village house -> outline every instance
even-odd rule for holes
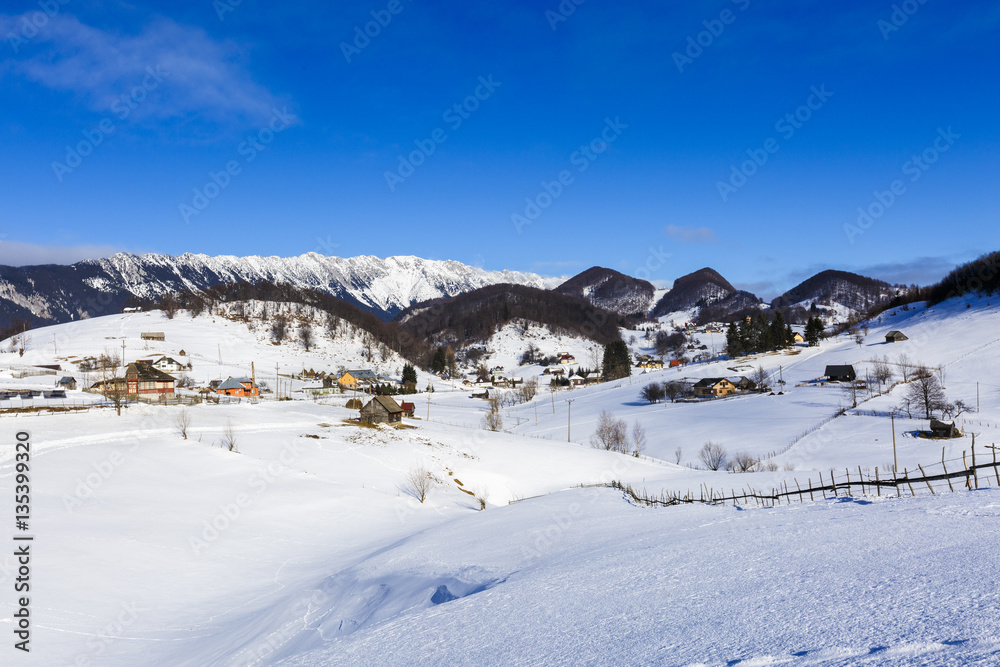
[[[170,357],[164,356],[153,362],[152,366],[164,372],[179,372],[187,367]]]
[[[798,332],[794,332],[792,338],[793,344],[800,344],[805,343],[805,339],[803,335]]]
[[[930,420],[930,429],[931,437],[936,438],[955,438],[963,436],[962,434],[953,422],[946,422],[934,419]]]
[[[217,386],[215,390],[218,394],[229,396],[244,397],[259,397],[259,387],[251,378],[243,377],[234,378],[230,376],[228,379]]]
[[[141,332],[140,337],[142,340],[161,341],[165,341],[165,336],[164,332]]]
[[[140,400],[165,400],[174,398],[176,380],[171,376],[149,365],[134,362],[128,365],[125,374],[125,380],[126,394],[131,398],[136,398]]]
[[[674,359],[669,362],[669,366],[670,368],[674,368],[679,367],[683,365],[683,361],[676,359]]]
[[[411,402],[401,402],[400,406],[403,412],[403,416],[409,418],[414,418],[415,408],[415,404]]]
[[[830,382],[842,382],[847,381],[852,382],[857,379],[856,372],[852,365],[827,365],[825,371],[824,375]]]
[[[361,391],[368,391],[378,380],[377,376],[373,371],[366,369],[359,369],[357,370],[348,370],[338,378],[338,384],[346,390]]]
[[[76,390],[77,386],[77,383],[74,377],[69,376],[65,376],[58,381],[58,385],[60,389],[67,390]]]
[[[893,330],[886,334],[885,339],[886,343],[891,343],[900,342],[908,340],[908,337],[902,332],[897,330]]]
[[[360,420],[365,423],[393,423],[400,422],[404,412],[401,406],[390,396],[376,396],[360,409]]]
[[[706,378],[701,380],[694,385],[694,395],[698,397],[719,397],[733,394],[737,389],[735,385],[726,378]]]

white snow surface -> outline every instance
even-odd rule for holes
[[[939,366],[949,398],[982,406],[958,419],[965,437],[945,442],[910,437],[926,420],[895,420],[900,468],[952,460],[976,447],[1000,441],[1000,310],[994,297],[970,297],[885,313],[860,347],[848,337],[782,354],[685,366],[586,388],[540,393],[533,402],[504,409],[504,433],[490,433],[479,427],[487,404],[438,380],[435,393],[415,395],[417,417],[400,430],[351,426],[343,395],[329,399],[188,407],[192,423],[185,441],[178,432],[176,406],[130,406],[120,418],[107,408],[72,414],[1,414],[6,443],[25,430],[32,441],[32,652],[15,659],[27,665],[368,665],[372,664],[995,665],[1000,659],[1000,596],[994,583],[999,538],[1000,492],[991,476],[981,474],[979,491],[873,495],[821,499],[772,508],[695,505],[658,509],[633,506],[615,489],[587,486],[615,479],[652,492],[793,485],[835,470],[884,468],[893,458],[889,409],[900,401],[905,385],[833,418],[846,402],[840,387],[816,382],[827,364],[853,363],[862,377],[875,355]],[[220,317],[143,313],[103,317],[32,331],[26,355],[0,354],[0,388],[51,387],[52,376],[14,380],[6,369],[33,363],[63,363],[126,345],[127,359],[188,351],[197,381],[259,369],[366,365],[358,336],[325,337],[309,353],[296,344],[272,345],[264,332]],[[638,395],[646,381],[736,375],[730,367],[759,365],[783,375],[784,395],[748,395],[701,403],[647,404]],[[636,457],[596,450],[588,444],[602,409],[647,429],[646,456]],[[708,440],[773,458],[777,471],[741,474],[696,469],[697,450]],[[11,445],[0,448],[0,493],[6,513],[1,539],[11,543],[15,458]],[[11,611],[16,561],[9,547],[0,556],[0,600]],[[419,464],[434,482],[425,503],[416,501],[403,480]],[[523,351],[513,330],[494,339],[496,359]],[[230,423],[238,439],[238,454],[219,447]],[[140,331],[165,331],[164,343],[140,342]],[[911,340],[886,345],[884,334],[900,328]],[[0,629],[12,644],[12,611],[0,617]],[[390,355],[378,369],[396,373],[402,360]],[[577,355],[570,340],[544,339]],[[488,497],[485,512],[471,493]]]

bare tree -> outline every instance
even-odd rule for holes
[[[497,432],[503,430],[503,421],[500,411],[501,407],[500,402],[500,396],[494,395],[488,399],[489,408],[481,423],[483,429],[490,431]]]
[[[288,333],[288,322],[287,318],[283,313],[279,313],[273,318],[271,329],[271,335],[275,342],[280,344],[284,341]]]
[[[864,345],[865,336],[861,333],[856,333],[854,337],[856,344],[860,347]]]
[[[763,365],[758,365],[751,373],[750,379],[755,383],[759,391],[764,391],[769,388],[771,376],[771,372],[764,369]]]
[[[705,443],[699,452],[699,458],[706,467],[711,470],[719,470],[725,466],[728,456],[725,448],[718,444],[710,441]]]
[[[675,463],[680,466],[682,458],[683,451],[682,453],[682,449],[679,445],[675,450],[674,455],[675,453]]]
[[[659,383],[655,382],[646,385],[640,392],[640,397],[652,404],[654,404],[663,399],[664,395],[664,387]]]
[[[631,435],[632,439],[633,452],[633,456],[638,457],[645,451],[647,444],[647,439],[646,430],[639,421],[633,423]]]
[[[432,479],[426,468],[422,465],[417,465],[410,469],[404,478],[403,491],[413,496],[418,499],[420,503],[424,503],[432,487]]]
[[[915,407],[924,412],[926,419],[931,419],[934,411],[944,409],[949,405],[944,391],[937,376],[924,367],[920,367],[915,370],[915,379],[907,388],[907,394]]]
[[[307,352],[310,350],[313,344],[313,331],[311,325],[307,322],[303,322],[300,326],[298,333],[300,341]]]
[[[682,383],[674,381],[664,382],[663,389],[664,394],[672,403],[676,401],[677,398],[683,395],[684,391],[684,386]]]
[[[880,393],[883,385],[892,380],[894,373],[887,356],[884,356],[880,358],[876,357],[872,362],[872,370],[874,379],[878,382]]]
[[[236,430],[231,419],[228,420],[223,432],[223,448],[224,448],[231,452],[239,453]]]
[[[102,393],[105,398],[116,410],[116,414],[120,417],[122,408],[127,402],[128,397],[127,390],[127,381],[125,377],[117,377],[118,362],[117,357],[106,349],[100,360],[100,372]],[[112,356],[115,362],[112,363]]]
[[[843,385],[842,390],[845,397],[850,403],[852,408],[856,408],[858,403],[858,397],[860,392],[857,381],[852,380]]]
[[[760,460],[747,452],[738,452],[729,460],[726,467],[731,471],[739,473],[754,472],[759,470]]]
[[[906,383],[910,381],[910,370],[912,367],[912,362],[910,358],[907,354],[903,353],[897,357],[897,366],[899,367],[903,382]]]
[[[178,432],[185,441],[188,438],[187,433],[191,425],[191,416],[187,409],[181,408],[174,420],[174,425]]]
[[[627,451],[628,441],[627,421],[615,418],[610,411],[605,410],[600,413],[597,428],[589,440],[594,448],[623,453]]]

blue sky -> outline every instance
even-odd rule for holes
[[[39,0],[0,4],[0,88],[0,264],[66,262],[116,251],[290,256],[312,251],[340,256],[405,254],[562,276],[599,264],[662,283],[709,265],[736,284],[770,297],[823,268],[858,270],[894,281],[928,283],[959,262],[1000,247],[997,119],[1000,9],[993,2],[762,2],[747,0],[684,3],[516,2],[462,4],[412,0],[330,3],[205,0],[169,4]]]

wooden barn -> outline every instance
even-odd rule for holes
[[[854,382],[857,378],[855,370],[852,365],[827,365],[824,374],[831,382],[849,381]]]
[[[908,338],[903,332],[896,330],[888,332],[885,337],[886,343],[891,343],[900,342],[908,340]]]
[[[391,396],[376,396],[369,401],[366,405],[361,408],[360,415],[361,422],[372,423],[392,423],[401,422],[403,414],[403,410]]]

